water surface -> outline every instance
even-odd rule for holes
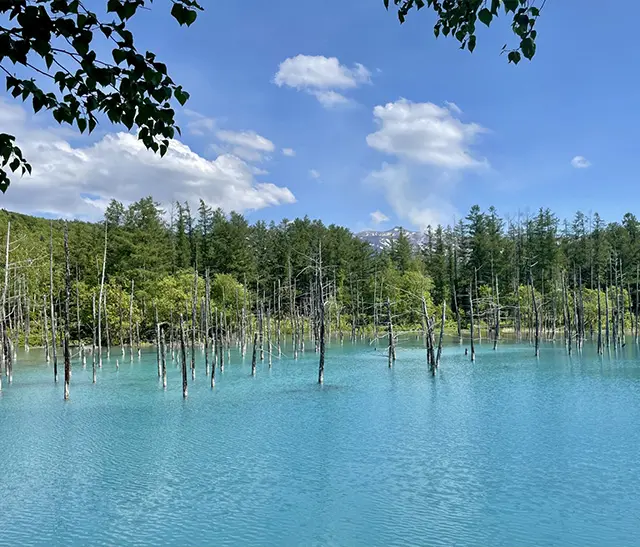
[[[158,382],[153,349],[131,362],[114,351],[92,385],[91,372],[74,363],[70,402],[62,402],[62,385],[53,384],[53,373],[37,349],[21,356],[15,366],[14,383],[0,392],[0,544],[29,546],[110,545],[256,546],[327,545],[611,546],[637,545],[640,534],[640,363],[638,350],[630,343],[619,353],[599,358],[589,345],[582,355],[566,356],[561,344],[543,346],[537,361],[529,344],[504,344],[494,353],[489,344],[479,346],[476,364],[470,364],[458,343],[447,346],[437,378],[428,376],[422,348],[399,347],[396,367],[388,369],[384,353],[366,345],[332,343],[328,350],[324,387],[316,386],[317,357],[311,350],[297,361],[285,358],[259,364],[257,377],[250,377],[251,364],[234,353],[212,392],[199,354],[196,382],[190,382],[188,400],[182,400],[179,371],[171,364],[167,391]]]

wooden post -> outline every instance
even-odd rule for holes
[[[70,329],[70,308],[71,286],[70,261],[69,256],[68,227],[65,220],[64,227],[64,241],[65,263],[65,286],[66,290],[65,305],[65,319],[64,342],[64,400],[69,400],[69,389],[71,373]]]

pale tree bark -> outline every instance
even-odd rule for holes
[[[65,287],[66,291],[65,300],[65,319],[64,342],[64,400],[69,400],[69,395],[71,372],[70,328],[70,309],[71,287],[71,280],[68,235],[68,227],[65,221],[64,228],[64,242],[65,264]]]

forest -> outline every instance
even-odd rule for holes
[[[66,360],[91,358],[95,367],[102,365],[102,354],[114,347],[131,358],[145,342],[158,347],[158,374],[167,348],[174,357],[177,347],[186,361],[190,347],[191,370],[195,376],[195,347],[205,347],[206,375],[211,361],[224,367],[224,354],[232,346],[251,352],[253,363],[280,353],[286,343],[296,353],[315,348],[324,360],[324,338],[351,339],[366,338],[387,348],[390,367],[395,359],[395,346],[404,332],[424,333],[429,369],[435,373],[439,360],[443,334],[470,337],[472,361],[475,355],[474,340],[485,337],[497,345],[501,336],[530,339],[537,355],[541,340],[563,338],[569,352],[580,348],[585,339],[597,341],[598,349],[625,344],[624,334],[638,335],[640,252],[640,229],[637,218],[628,212],[620,222],[605,223],[598,214],[577,213],[572,221],[562,221],[547,208],[532,214],[502,218],[492,206],[486,212],[475,206],[453,226],[427,228],[420,248],[414,248],[403,232],[388,250],[375,250],[347,229],[307,218],[250,224],[241,214],[214,209],[201,202],[196,212],[186,203],[175,203],[167,210],[149,196],[127,206],[112,200],[99,223],[43,219],[1,210],[0,235],[5,255],[2,265],[1,362],[9,382],[18,347],[43,346],[57,373],[58,348]]]

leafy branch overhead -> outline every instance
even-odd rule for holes
[[[76,125],[80,132],[93,131],[102,115],[114,123],[122,123],[129,129],[136,128],[140,139],[147,148],[162,155],[166,153],[171,138],[179,131],[172,106],[173,99],[184,106],[190,95],[168,75],[166,66],[151,52],[142,53],[137,50],[133,36],[127,25],[141,8],[147,8],[154,0],[107,0],[106,15],[100,18],[79,0],[0,0],[0,11],[4,16],[6,26],[0,26],[0,68],[6,75],[6,88],[15,98],[30,99],[34,111],[50,110],[56,122]],[[5,192],[10,182],[6,169],[23,174],[32,170],[12,135],[0,134],[0,190]],[[197,0],[172,0],[171,14],[180,25],[192,25],[202,7]],[[111,58],[99,58],[96,45],[104,51],[104,43],[111,49]]]
[[[542,0],[540,7],[535,6],[535,0],[393,0],[400,23],[404,23],[406,18],[412,10],[418,11],[426,6],[436,12],[437,20],[433,29],[436,37],[442,34],[446,36],[452,35],[461,45],[462,49],[466,48],[472,53],[476,46],[476,25],[478,20],[488,27],[492,22],[503,10],[506,15],[512,14],[511,28],[519,40],[518,47],[508,50],[506,44],[502,51],[508,51],[508,61],[515,64],[519,63],[522,57],[531,60],[535,54],[537,32],[534,27],[546,0]],[[389,8],[390,0],[383,0],[385,7]]]

